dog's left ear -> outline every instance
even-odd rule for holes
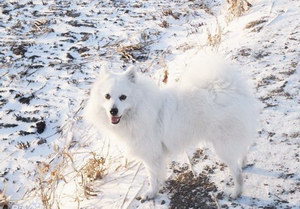
[[[111,73],[108,68],[108,65],[107,64],[103,64],[101,67],[100,74],[99,72],[98,78],[104,80],[109,77],[110,74],[111,76]]]
[[[133,83],[135,83],[136,79],[136,71],[134,66],[130,66],[125,72],[125,75],[128,79],[130,81]]]

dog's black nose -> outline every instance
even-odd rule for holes
[[[116,108],[112,108],[110,111],[110,112],[112,116],[116,116],[118,113],[118,109]]]

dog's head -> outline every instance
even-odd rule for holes
[[[135,70],[132,68],[130,68],[123,73],[112,73],[105,69],[102,70],[100,74],[96,90],[96,92],[92,92],[98,96],[99,102],[104,109],[109,120],[111,124],[115,125],[119,123],[128,116],[128,112],[130,111],[133,106],[133,89],[135,88],[136,76]]]

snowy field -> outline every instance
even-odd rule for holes
[[[250,0],[239,8],[233,7],[225,0],[48,0],[0,0],[0,189],[0,208],[88,208],[123,209],[143,208],[267,208],[300,208],[300,20],[300,0]],[[161,86],[178,81],[188,62],[196,53],[208,49],[216,51],[239,66],[244,73],[251,78],[255,95],[261,104],[260,125],[255,142],[250,148],[247,165],[244,171],[244,192],[241,198],[234,200],[229,197],[234,185],[228,169],[207,145],[187,151],[187,155],[177,156],[169,166],[169,178],[156,199],[144,202],[138,197],[149,188],[144,166],[139,162],[124,157],[121,148],[82,121],[82,110],[88,97],[90,87],[104,64],[114,71],[122,71],[133,64],[143,73],[152,78]]]

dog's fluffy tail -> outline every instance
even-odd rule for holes
[[[227,61],[220,56],[211,52],[201,52],[194,56],[189,62],[180,82],[182,87],[191,88],[200,88],[209,90],[213,92],[220,92],[224,90],[233,90],[241,94],[249,95],[249,85],[246,78],[238,71],[237,67],[232,64],[228,64]]]
[[[220,119],[224,114],[224,118],[228,118],[228,116],[225,117],[224,113],[231,113],[231,117],[240,122],[239,125],[243,125],[246,133],[244,134],[246,138],[244,142],[246,147],[250,145],[252,140],[255,138],[258,122],[258,109],[260,108],[254,96],[249,80],[245,75],[241,73],[236,65],[230,64],[224,59],[218,55],[205,52],[207,53],[200,53],[193,57],[187,65],[187,67],[180,81],[180,88],[187,94],[192,91],[191,95],[196,95],[198,91],[200,100],[207,100],[210,108],[214,108],[212,114],[217,114]],[[220,109],[220,112],[215,112]]]

